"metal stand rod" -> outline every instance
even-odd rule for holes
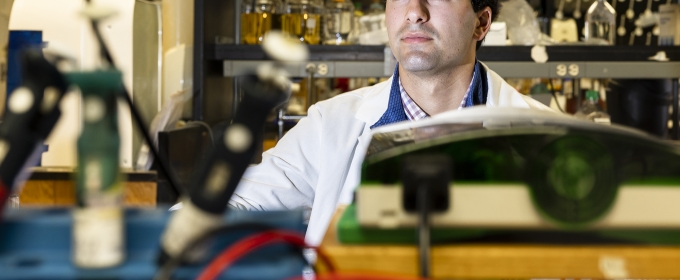
[[[234,21],[233,23],[235,28],[234,29],[234,44],[237,45],[241,44],[241,36],[242,36],[240,28],[241,24],[241,9],[242,11],[241,2],[243,1],[234,1]],[[255,1],[252,2],[255,3]]]
[[[313,81],[314,72],[316,71],[316,68],[314,64],[309,64],[305,69],[308,75],[307,78],[307,108],[311,107],[314,103],[316,103],[314,91],[313,86],[314,86]]]
[[[578,78],[574,78],[573,83],[573,91],[576,98],[577,103],[576,105],[577,111],[581,108],[582,102],[580,86],[580,79]]]
[[[284,109],[282,108],[278,110],[278,122],[277,120],[278,128],[278,136],[277,141],[280,141],[283,135],[284,123],[283,116],[284,118]]]
[[[431,245],[430,236],[429,209],[427,188],[422,187],[418,189],[417,201],[418,203],[417,207],[418,211],[418,230],[419,252],[419,257],[420,277],[425,278],[429,278],[430,274],[430,250]]]
[[[311,107],[312,104],[316,103],[316,97],[314,89],[314,85],[313,80],[316,69],[315,65],[310,63],[306,66],[305,70],[307,74],[307,92],[306,96],[307,100],[307,108]],[[305,115],[285,115],[285,108],[278,109],[278,118],[277,122],[278,128],[278,141],[283,137],[284,131],[284,120],[299,120],[307,116]]]
[[[305,115],[285,115],[285,110],[286,109],[282,108],[278,110],[278,118],[277,122],[278,128],[278,136],[277,141],[281,139],[283,135],[284,127],[284,121],[289,120],[295,120],[297,121],[307,116]]]
[[[232,103],[232,112],[231,117],[233,120],[233,118],[236,114],[240,101],[240,92],[239,79],[238,77],[234,77],[232,81],[233,85],[232,90],[233,90]]]
[[[205,25],[204,16],[205,8],[204,0],[195,0],[194,7],[193,50],[193,84],[192,86],[193,96],[191,100],[192,104],[192,120],[196,121],[200,121],[204,120],[204,111],[205,89],[204,68],[205,64],[204,57],[204,43],[203,39],[204,35]]]
[[[672,112],[671,116],[672,120],[671,139],[676,140],[680,139],[680,126],[679,128],[680,122],[680,117],[679,106],[680,108],[679,99],[679,90],[678,79],[672,79]]]

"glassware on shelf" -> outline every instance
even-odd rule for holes
[[[279,29],[278,22],[279,18],[278,14],[281,8],[281,4],[280,0],[243,0],[241,18],[241,44],[260,44],[268,31],[274,29]]]
[[[616,19],[616,12],[610,4],[605,0],[598,0],[589,7],[586,15],[584,33],[586,43],[602,45],[615,45]]]
[[[287,0],[284,5],[283,12],[281,16],[281,29],[283,32],[292,36],[307,44],[313,45],[320,44],[321,40],[321,15],[323,10],[321,2],[314,0]]]
[[[581,107],[574,115],[575,117],[591,121],[596,123],[607,124],[611,124],[610,116],[603,110],[602,110],[598,104],[599,98],[599,92],[592,90],[588,90],[586,93],[586,99]]]
[[[350,41],[362,45],[382,45],[387,44],[388,40],[387,35],[387,30],[385,24],[385,12],[384,7],[381,3],[381,0],[374,0],[370,6],[368,13],[357,19],[355,15],[353,30],[350,36]]]
[[[354,7],[354,16],[355,18],[359,17],[364,16],[364,14],[361,2],[355,2],[353,3]]]
[[[354,6],[353,23],[352,29],[349,35],[349,41],[353,44],[358,44],[359,42],[359,38],[361,34],[365,33],[365,31],[362,27],[361,23],[360,22],[360,18],[364,16],[363,10],[360,2],[354,2]]]
[[[326,5],[325,35],[324,44],[335,45],[345,45],[350,44],[348,36],[352,30],[354,11],[354,6],[351,1],[343,0],[329,0]]]
[[[378,14],[385,13],[385,8],[383,4],[382,5],[381,0],[373,0],[371,5],[369,7],[368,14]]]

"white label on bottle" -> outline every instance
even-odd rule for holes
[[[341,13],[340,24],[340,33],[342,34],[346,34],[350,32],[351,31],[352,19],[352,13],[348,12],[343,12]]]
[[[608,125],[611,124],[610,118],[594,118],[593,120],[595,123],[606,124]]]
[[[102,188],[102,174],[100,161],[96,158],[91,158],[86,161],[84,168],[84,178],[85,176],[84,184],[86,192],[95,193],[103,191]]]
[[[76,266],[86,268],[100,268],[111,267],[120,264],[124,259],[124,228],[121,208],[112,207],[108,208],[81,208],[73,210],[73,260]]]
[[[189,199],[184,199],[182,208],[174,213],[169,222],[166,230],[161,239],[161,244],[167,253],[172,257],[176,257],[190,244],[205,233],[218,227],[223,223],[222,216],[208,213],[196,207]]]
[[[328,27],[326,28],[329,28],[330,32],[334,34],[339,32],[341,27],[341,22],[340,24],[341,18],[342,17],[338,14],[332,14],[330,15],[330,19],[328,22]]]
[[[306,21],[306,28],[310,29],[314,29],[316,26],[316,19],[311,17],[309,17]]]

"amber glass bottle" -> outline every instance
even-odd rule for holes
[[[321,40],[321,16],[323,9],[321,4],[319,1],[307,0],[287,0],[284,5],[283,12],[281,16],[281,30],[286,33],[294,37],[307,44],[313,45],[320,44]]]
[[[262,41],[267,31],[274,29],[280,29],[278,22],[280,17],[279,13],[280,13],[282,5],[279,0],[244,0],[242,5],[241,22],[241,44],[260,44]]]

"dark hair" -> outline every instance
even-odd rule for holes
[[[471,0],[472,5],[474,13],[475,12],[477,12],[488,6],[491,10],[492,18],[492,22],[497,18],[499,10],[498,0]],[[481,40],[476,43],[476,49],[478,50],[481,46],[482,43],[484,39]]]

